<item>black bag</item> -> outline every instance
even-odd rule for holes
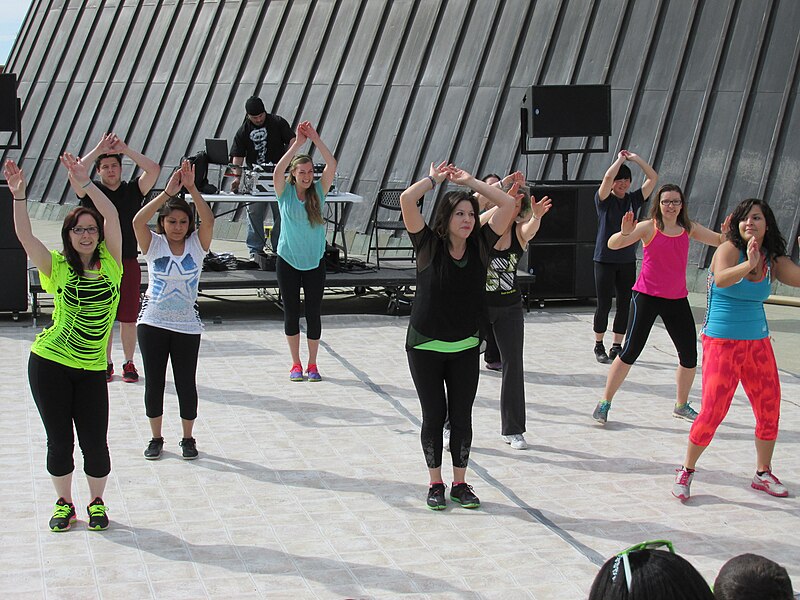
[[[208,178],[208,169],[209,161],[207,151],[201,150],[190,156],[183,158],[181,162],[188,160],[195,167],[195,184],[198,190],[204,194],[215,194],[219,191],[214,185],[209,183]],[[189,193],[186,189],[182,187],[181,193]]]

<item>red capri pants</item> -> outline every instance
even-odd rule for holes
[[[727,414],[737,387],[740,382],[752,406],[756,420],[755,437],[762,440],[773,440],[777,438],[780,409],[781,391],[775,358],[769,338],[754,340],[735,340],[709,337],[702,335],[703,352],[702,361],[702,407],[690,430],[689,441],[700,446],[709,446],[717,428]]]

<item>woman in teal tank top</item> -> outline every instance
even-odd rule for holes
[[[72,496],[74,426],[84,458],[84,468],[92,501],[87,508],[89,529],[102,530],[108,527],[107,509],[102,498],[110,468],[110,459],[107,444],[108,412],[105,349],[119,299],[119,289],[122,273],[121,247],[122,241],[117,209],[89,178],[87,169],[77,157],[67,154],[60,158],[73,184],[86,191],[98,211],[79,206],[68,214],[62,227],[63,250],[50,250],[33,234],[26,204],[26,183],[23,172],[12,160],[5,163],[4,174],[14,198],[14,222],[17,236],[31,261],[38,270],[43,288],[54,297],[53,324],[38,335],[31,349],[28,369],[30,388],[47,434],[47,467],[58,497],[49,526],[52,531],[67,531],[76,517]]]

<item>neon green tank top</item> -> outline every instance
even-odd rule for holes
[[[52,325],[38,334],[31,348],[31,352],[41,357],[69,367],[94,371],[104,371],[106,367],[106,344],[114,321],[119,300],[119,288],[122,275],[122,268],[107,251],[105,243],[99,244],[100,270],[88,272],[98,274],[96,278],[78,276],[59,251],[51,251],[52,269],[49,278],[40,272],[40,279],[43,289],[54,296],[54,308],[52,316]]]

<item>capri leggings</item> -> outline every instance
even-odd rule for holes
[[[472,440],[472,409],[479,380],[479,347],[454,353],[445,353],[426,350],[409,349],[407,353],[410,370],[419,398],[422,410],[421,444],[428,469],[441,467],[443,443],[442,432],[445,421],[448,415],[451,429],[450,446],[453,466],[457,468],[467,468]]]
[[[302,286],[305,303],[305,313],[307,329],[307,338],[311,340],[319,340],[321,336],[321,306],[326,276],[325,262],[323,258],[315,269],[304,271],[296,269],[278,255],[276,266],[276,273],[284,311],[284,331],[287,336],[297,335],[300,331],[299,321],[301,313],[300,290]]]
[[[109,474],[111,467],[107,438],[109,410],[108,393],[104,370],[94,371],[72,368],[31,353],[28,365],[29,381],[33,397],[47,434],[47,470],[52,476],[61,477],[74,472],[74,444],[73,423],[84,458],[84,471],[89,477],[102,478]]]
[[[691,428],[689,438],[692,443],[701,446],[709,446],[717,428],[729,410],[735,391],[740,381],[751,404],[756,420],[755,437],[762,440],[773,440],[777,438],[780,413],[781,390],[775,359],[769,338],[754,340],[734,340],[708,337],[704,335],[702,339],[703,348],[702,367],[702,408]]]
[[[609,315],[612,305],[612,297],[616,292],[616,311],[613,323],[613,333],[624,334],[629,317],[629,307],[631,296],[631,290],[635,282],[636,274],[636,263],[610,263],[594,262],[594,270],[597,298],[597,306],[594,316],[593,329],[595,333],[604,333],[607,328]]]
[[[688,298],[667,299],[649,295],[633,290],[630,308],[630,315],[625,342],[619,358],[628,365],[634,364],[644,348],[657,316],[660,316],[671,339],[678,353],[680,366],[691,370],[697,366],[697,354],[696,329]]]
[[[167,361],[171,360],[175,386],[178,398],[181,418],[185,420],[195,420],[197,416],[198,398],[196,383],[196,373],[201,335],[181,333],[140,323],[137,328],[137,336],[142,356],[145,374],[145,401],[146,415],[150,418],[156,418],[163,415],[163,409]]]

